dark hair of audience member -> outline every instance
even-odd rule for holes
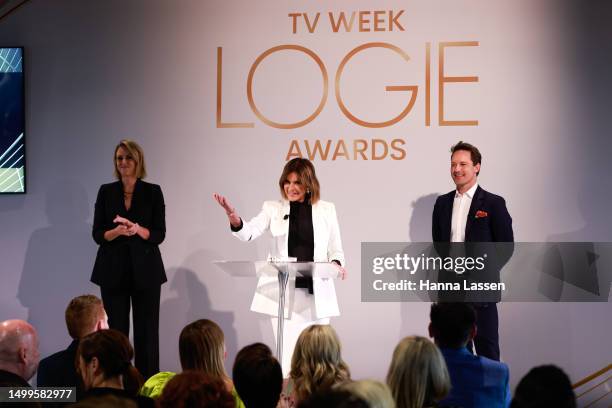
[[[131,395],[136,396],[143,383],[143,379],[139,372],[131,363],[134,354],[133,349],[127,337],[122,333],[116,330],[111,329],[94,332],[88,335],[80,340],[76,356],[76,365],[78,370],[79,364],[79,359],[82,358],[87,366],[95,357],[103,374],[104,379],[108,379],[122,376],[124,390]],[[84,387],[89,388],[88,383]]]
[[[234,364],[232,374],[233,379],[236,390],[241,399],[248,408],[257,408],[276,407],[279,400],[282,389],[283,379],[281,366],[278,361],[274,358],[270,349],[267,345],[260,343],[255,343],[245,347],[238,352]]]
[[[430,311],[430,317],[432,333],[435,341],[438,346],[444,348],[459,348],[464,346],[468,339],[471,331],[476,322],[476,313],[474,309],[471,305],[462,302],[454,303],[446,303],[432,303]]]
[[[361,398],[348,391],[334,388],[329,388],[327,389],[318,390],[304,399],[299,401],[297,407],[300,408],[370,408],[368,404]]]
[[[214,322],[207,319],[201,319],[191,323],[183,328],[180,334],[179,341],[179,352],[181,365],[183,370],[198,370],[212,376],[224,379],[228,378],[224,365],[225,348],[223,330]]]
[[[105,312],[102,300],[95,296],[89,294],[76,297],[71,300],[65,311],[65,319],[67,328],[70,335],[73,339],[79,339],[93,331],[94,327],[98,321],[105,318]]]
[[[161,408],[184,408],[199,407],[222,408],[234,408],[236,405],[234,398],[227,389],[222,379],[210,376],[201,371],[191,370],[187,370],[173,377],[166,385],[158,402]]]
[[[99,396],[87,398],[78,402],[74,404],[68,405],[72,408],[138,408],[138,404],[133,400],[128,399],[119,397],[114,395],[102,395],[104,396]]]
[[[537,408],[544,407],[567,408],[576,408],[576,398],[570,380],[564,371],[553,365],[544,365],[533,368],[522,378],[517,387],[511,404],[511,408]]]
[[[294,381],[296,396],[298,401],[320,389],[330,388],[337,384],[350,380],[350,373],[348,367],[341,357],[341,345],[335,330],[329,325],[312,325],[303,330],[298,338],[292,358],[290,377]]]
[[[387,382],[394,398],[397,408],[419,408],[435,406],[436,402],[446,397],[450,390],[451,383],[444,358],[439,349],[429,339],[418,336],[410,336],[401,340],[395,348],[387,376]]]

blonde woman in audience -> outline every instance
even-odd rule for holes
[[[290,375],[283,385],[283,391],[278,406],[280,408],[287,408],[296,407],[299,401],[316,391],[327,389],[350,380],[350,373],[348,367],[341,357],[341,347],[339,339],[334,329],[329,325],[312,325],[305,329],[298,338],[292,358]]]
[[[179,339],[179,353],[182,370],[194,370],[202,372],[211,378],[221,380],[232,395],[236,403],[236,408],[245,408],[235,389],[232,381],[227,374],[224,365],[226,354],[223,330],[214,322],[207,319],[200,319],[189,324],[182,330]],[[162,393],[167,382],[174,377],[176,373],[161,372],[148,379],[141,390],[141,394],[157,399]]]
[[[418,408],[435,407],[437,402],[445,397],[450,390],[450,379],[444,359],[438,348],[429,339],[419,336],[410,336],[403,339],[395,348],[387,376],[387,381],[396,404],[397,408]]]
[[[370,408],[395,408],[395,402],[388,386],[381,382],[373,380],[362,380],[358,381],[348,382],[340,385],[338,389],[349,392],[367,403]]]

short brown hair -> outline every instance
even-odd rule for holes
[[[314,165],[307,159],[303,158],[295,158],[287,162],[279,179],[279,184],[281,195],[284,199],[287,199],[284,189],[284,185],[287,181],[288,177],[291,173],[295,173],[300,183],[306,188],[307,194],[309,193],[310,197],[310,203],[313,204],[317,202],[320,198],[320,187],[319,182],[316,176]]]
[[[183,370],[198,370],[212,376],[224,379],[227,378],[223,360],[225,352],[224,345],[224,334],[220,327],[213,321],[206,319],[200,319],[189,324],[181,331],[179,339],[179,353],[181,365]]]
[[[177,375],[170,380],[164,388],[161,396],[159,400],[159,405],[163,408],[169,407],[174,408],[203,407],[232,408],[236,406],[236,402],[233,396],[227,389],[224,380],[207,375],[200,371],[188,370]]]
[[[135,162],[136,168],[136,177],[140,179],[144,179],[147,175],[145,163],[144,152],[140,145],[133,141],[128,139],[125,139],[120,141],[117,145],[114,150],[113,158],[114,170],[114,174],[117,179],[122,178],[118,170],[117,171],[116,155],[119,148],[125,149],[132,157]]]
[[[451,147],[451,157],[457,151],[461,150],[470,152],[471,159],[474,166],[481,164],[482,160],[482,156],[478,148],[471,144],[463,141],[459,141],[459,142]],[[480,173],[478,171],[477,175]]]
[[[73,298],[67,307],[65,313],[65,318],[68,331],[70,335],[73,339],[79,339],[92,332],[96,323],[105,317],[105,312],[102,300],[94,295],[88,294]]]

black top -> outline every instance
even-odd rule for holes
[[[296,257],[298,262],[312,262],[314,259],[314,237],[312,217],[312,206],[308,203],[290,202],[289,228],[288,243],[288,253],[289,257]]]
[[[55,353],[41,360],[37,372],[37,387],[76,387],[76,397],[78,401],[82,398],[83,392],[81,381],[76,371],[75,364],[75,359],[79,341],[74,339],[67,349]],[[46,404],[46,406],[56,406],[56,407],[68,405],[68,403],[56,403],[53,405]]]
[[[24,379],[18,375],[11,372],[0,369],[0,387],[30,387],[30,384]]]
[[[0,370],[0,387],[26,387],[30,388],[29,384],[26,380],[19,376],[11,372],[3,370]],[[41,407],[41,404],[37,402],[16,402],[14,403],[4,403],[0,404],[3,407],[32,408],[36,408]]]
[[[115,396],[120,399],[124,399],[131,400],[136,402],[139,408],[155,408],[155,403],[153,399],[140,395],[136,396],[132,396],[126,391],[122,389],[102,387],[98,387],[89,389],[82,400],[86,400],[97,397],[103,397],[109,395]]]
[[[160,285],[167,280],[163,263],[158,246],[164,240],[166,231],[165,222],[165,207],[163,195],[160,186],[142,181],[138,179],[135,185],[130,209],[128,211],[125,206],[122,181],[101,185],[96,201],[92,234],[95,242],[100,244],[91,278],[92,282],[104,288],[125,288],[126,283],[137,289],[144,289]],[[105,241],[103,232],[113,229],[116,225],[113,221],[117,214],[150,230],[149,240],[143,240],[139,235],[129,236],[120,236],[111,241]],[[128,281],[125,276],[131,276]]]

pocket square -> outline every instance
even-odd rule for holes
[[[478,210],[475,215],[475,219],[482,218],[488,217],[488,213],[487,212],[482,210]]]

